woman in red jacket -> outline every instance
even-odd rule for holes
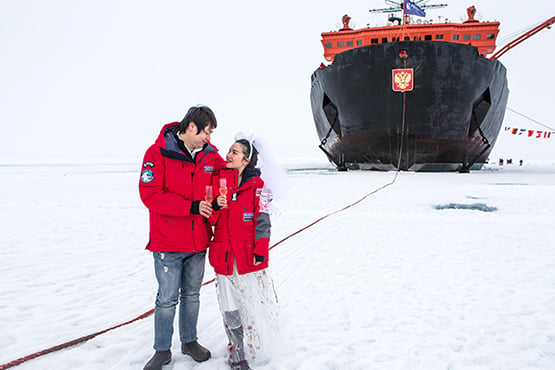
[[[226,167],[220,171],[218,183],[213,185],[220,190],[220,196],[216,199],[217,205],[221,208],[215,212],[211,220],[215,225],[214,237],[209,246],[209,262],[215,268],[218,299],[223,318],[226,333],[229,339],[230,355],[229,363],[232,369],[249,370],[249,363],[263,363],[269,360],[269,349],[275,346],[275,339],[279,337],[277,330],[278,304],[272,281],[266,271],[269,258],[270,219],[268,214],[269,192],[260,176],[260,169],[256,168],[257,158],[256,141],[253,146],[247,139],[239,139],[232,145],[226,157]]]

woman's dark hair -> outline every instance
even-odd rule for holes
[[[235,141],[243,146],[243,152],[244,156],[248,159],[250,155],[250,161],[247,166],[248,167],[253,168],[256,166],[258,159],[258,153],[256,149],[252,146],[251,145],[249,141],[245,139],[240,139]],[[251,148],[253,152],[251,156]]]
[[[208,126],[214,130],[217,126],[217,121],[215,116],[212,110],[208,107],[203,105],[198,105],[190,108],[181,122],[180,121],[179,130],[181,132],[185,132],[190,122],[192,122],[196,125],[197,129],[197,135]]]

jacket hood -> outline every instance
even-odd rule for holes
[[[243,172],[242,180],[240,186],[241,186],[251,179],[255,177],[260,177],[261,171],[259,168],[246,167]]]

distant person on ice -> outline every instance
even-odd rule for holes
[[[182,353],[190,356],[196,361],[201,362],[209,359],[212,353],[197,342],[197,325],[199,310],[199,294],[204,274],[206,249],[212,236],[212,229],[207,220],[212,214],[212,204],[205,200],[205,188],[212,183],[213,178],[225,164],[215,147],[209,142],[212,132],[217,126],[216,118],[211,109],[205,106],[197,106],[189,109],[183,120],[165,125],[153,145],[148,148],[143,161],[139,185],[140,198],[149,210],[150,226],[149,241],[146,248],[153,253],[155,274],[158,282],[158,290],[155,302],[154,321],[154,346],[155,353],[145,366],[145,370],[161,369],[163,365],[170,363],[174,317],[179,298],[179,332]]]
[[[209,246],[209,260],[216,273],[216,284],[218,300],[223,319],[225,331],[229,340],[229,364],[232,369],[241,370],[250,369],[249,363],[255,365],[264,364],[269,361],[270,353],[279,342],[278,317],[278,303],[272,280],[266,270],[268,266],[270,231],[269,203],[272,199],[272,193],[261,177],[261,170],[256,168],[260,146],[260,140],[237,137],[226,156],[226,168],[219,172],[219,181],[213,185],[219,189],[214,215],[209,219],[215,226],[214,237]]]

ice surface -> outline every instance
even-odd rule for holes
[[[395,183],[351,208],[327,218],[271,250],[270,269],[281,305],[282,333],[287,350],[263,369],[555,369],[555,258],[553,217],[555,206],[555,166],[551,161],[499,167],[494,165],[469,174],[447,173],[400,173]],[[151,256],[144,248],[147,240],[147,211],[139,200],[137,188],[140,166],[131,164],[43,165],[2,165],[3,179],[0,185],[0,226],[3,237],[0,247],[0,365],[35,352],[124,322],[152,309],[156,288]],[[340,209],[394,179],[394,172],[339,172],[311,165],[302,170],[289,170],[291,185],[287,204],[273,220],[272,244],[328,213]],[[17,369],[140,369],[152,354],[153,321],[151,316],[78,345],[26,362]],[[212,283],[202,288],[198,340],[212,351],[213,359],[199,364],[180,354],[178,335],[174,336],[172,363],[163,369],[226,369],[227,343]],[[208,265],[205,280],[213,279],[213,271]]]

